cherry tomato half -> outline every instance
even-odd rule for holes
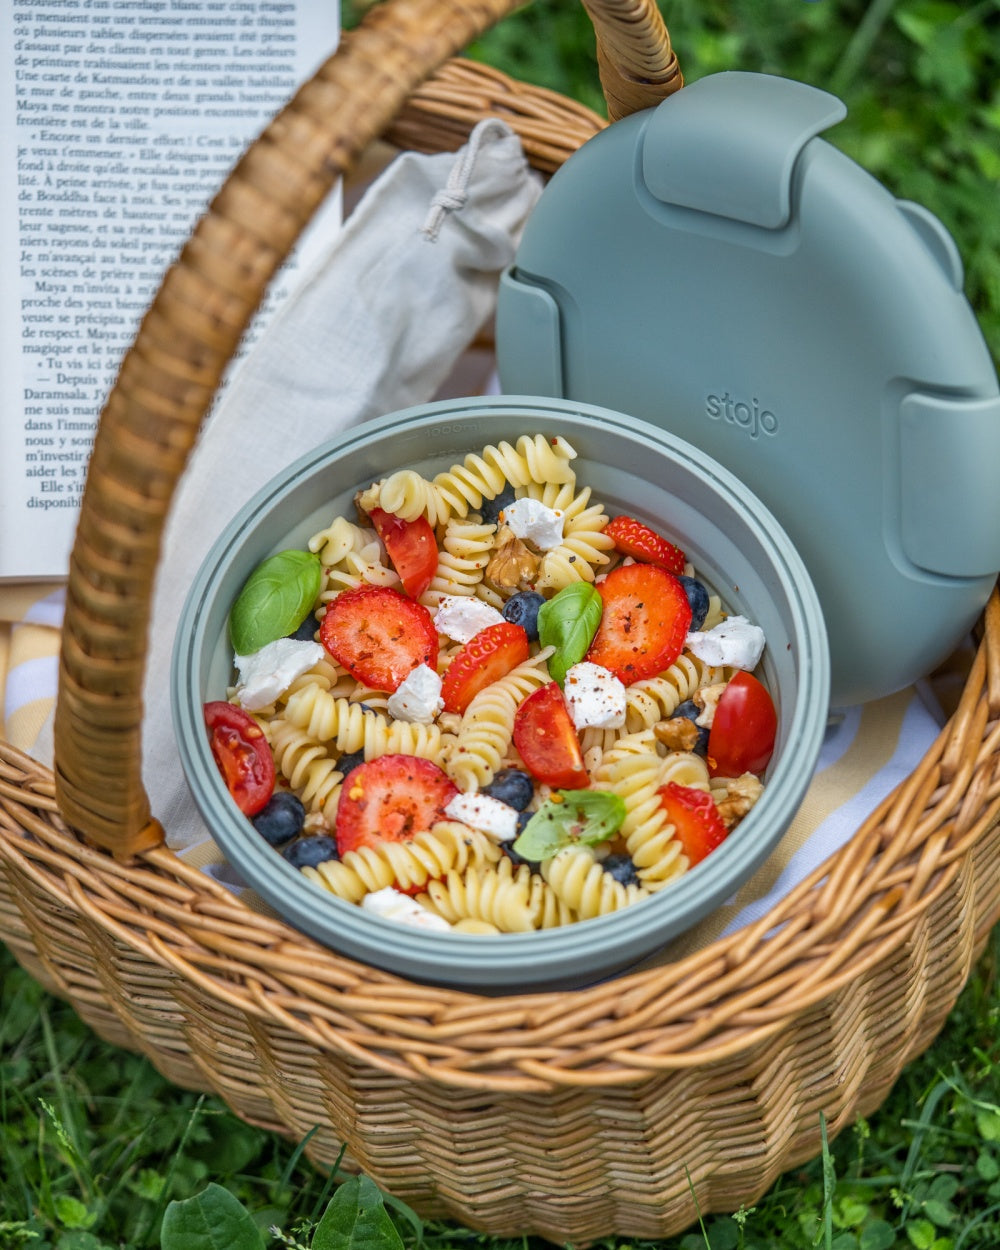
[[[577,733],[561,690],[554,681],[536,690],[519,705],[514,717],[513,742],[528,771],[539,781],[560,788],[587,788],[591,782],[585,769]]]
[[[406,594],[415,600],[427,589],[437,570],[438,552],[434,531],[427,519],[421,516],[412,521],[406,521],[379,508],[373,508],[368,515],[385,547],[391,562],[399,576]]]
[[[264,807],[273,793],[275,782],[275,765],[269,746],[260,727],[246,711],[224,700],[204,704],[204,720],[209,731],[212,754],[229,791],[242,813],[253,816]]]
[[[758,774],[765,769],[773,752],[777,727],[777,715],[769,692],[750,672],[738,671],[730,681],[718,702],[709,736],[707,751],[710,771],[714,776],[735,777],[747,772]]]

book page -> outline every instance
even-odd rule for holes
[[[0,579],[65,575],[97,419],[125,351],[167,268],[240,153],[336,46],[340,18],[337,0],[6,0],[0,7],[0,66],[4,67],[0,114],[0,272]],[[290,287],[311,253],[324,245],[340,225],[339,195],[325,205],[274,284],[248,342]]]

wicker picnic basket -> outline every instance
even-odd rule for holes
[[[531,162],[550,171],[604,123],[576,104],[452,56],[518,0],[389,0],[377,8],[245,154],[163,282],[103,412],[72,561],[56,732],[57,776],[0,743],[0,937],[44,987],[65,998],[105,1040],[143,1053],[177,1085],[215,1092],[246,1120],[308,1140],[311,1158],[328,1164],[346,1142],[351,1162],[418,1210],[498,1234],[534,1233],[579,1245],[606,1235],[666,1237],[708,1213],[754,1202],[783,1171],[819,1152],[822,1117],[833,1134],[879,1105],[906,1063],[930,1044],[946,1019],[1000,910],[1000,599],[988,603],[957,710],[920,766],[839,851],[762,921],[677,962],[578,991],[489,998],[416,984],[333,955],[279,921],[260,916],[165,848],[140,780],[141,686],[152,580],[165,513],[200,422],[265,286],[325,192],[376,138],[423,150],[456,148],[480,117],[499,113],[520,132]],[[589,0],[612,118],[651,104],[680,85],[679,71],[655,6],[636,0]]]

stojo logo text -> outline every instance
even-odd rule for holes
[[[727,391],[723,395],[711,394],[706,395],[706,415],[713,420],[723,420],[745,430],[752,439],[757,439],[762,433],[769,436],[775,435],[778,430],[778,420],[772,411],[760,406],[759,400],[754,396],[750,402],[738,400]]]

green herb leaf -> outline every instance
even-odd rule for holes
[[[545,802],[528,822],[513,844],[513,850],[526,859],[538,861],[552,857],[562,847],[575,844],[592,845],[605,841],[617,832],[625,817],[625,803],[619,796],[609,792],[588,790],[560,790],[561,801],[551,799]]]
[[[213,1182],[198,1194],[188,1199],[171,1201],[165,1210],[161,1230],[161,1250],[219,1250],[220,1246],[232,1250],[263,1250],[263,1237],[244,1205],[225,1188]]]
[[[539,642],[542,647],[555,646],[555,652],[548,662],[549,674],[562,688],[568,668],[583,659],[599,626],[603,610],[603,601],[594,586],[585,582],[576,582],[564,588],[540,608],[538,615]]]
[[[315,1231],[311,1244],[313,1250],[403,1250],[403,1241],[385,1208],[381,1192],[369,1177],[363,1175],[347,1180],[337,1189]]]
[[[251,655],[269,643],[294,632],[312,609],[320,589],[322,577],[319,556],[307,551],[290,549],[269,557],[258,566],[245,583],[230,612],[229,627],[232,644],[238,655]]]

